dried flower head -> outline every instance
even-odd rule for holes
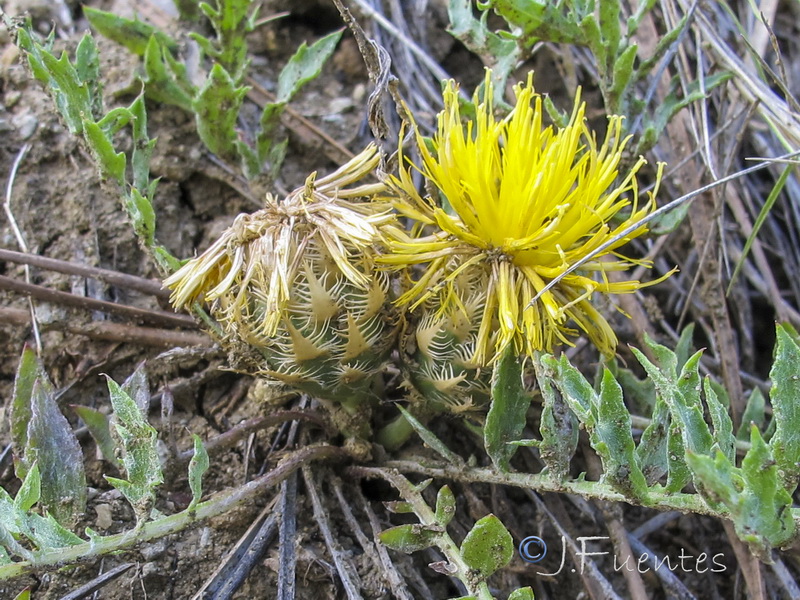
[[[213,315],[223,327],[224,339],[238,363],[322,398],[351,401],[366,391],[371,378],[385,362],[398,325],[391,308],[389,275],[375,268],[376,245],[380,239],[380,227],[394,220],[384,184],[374,183],[350,187],[374,172],[380,161],[379,151],[373,144],[334,173],[318,180],[312,174],[303,186],[281,201],[268,195],[266,207],[254,213],[238,215],[231,227],[209,248],[164,281],[173,291],[171,301],[177,309],[199,301],[209,303]]]
[[[486,295],[472,361],[479,365],[493,362],[511,342],[520,354],[552,349],[557,342],[570,343],[570,337],[579,333],[569,325],[575,323],[605,355],[612,355],[618,340],[604,317],[589,302],[595,292],[609,294],[634,292],[645,284],[635,281],[611,282],[606,275],[608,271],[621,271],[641,262],[618,254],[617,248],[646,232],[646,226],[635,229],[546,292],[532,305],[528,304],[546,284],[654,209],[654,190],[645,205],[638,205],[637,173],[646,161],[641,157],[627,173],[618,173],[627,139],[622,137],[622,117],[610,116],[606,137],[600,145],[585,123],[585,105],[577,97],[570,120],[562,129],[543,125],[542,98],[533,92],[532,77],[515,87],[516,105],[506,118],[495,118],[491,77],[487,71],[483,102],[475,96],[476,117],[462,122],[456,83],[448,81],[444,93],[445,108],[438,117],[438,130],[428,145],[418,130],[415,135],[423,163],[417,168],[442,198],[422,197],[413,182],[410,169],[402,167],[391,183],[404,198],[396,204],[399,212],[418,223],[410,234],[397,227],[388,227],[391,252],[380,260],[398,268],[421,264],[425,270],[398,302],[415,308],[433,303],[444,313],[463,307],[463,298],[474,291],[459,289],[459,275],[476,270],[485,271]],[[630,206],[630,212],[623,218],[620,214]]]

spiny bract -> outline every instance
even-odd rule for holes
[[[322,399],[335,400],[352,409],[372,396],[371,385],[391,353],[400,322],[391,300],[391,276],[374,266],[382,227],[394,219],[383,183],[371,183],[348,188],[374,172],[380,162],[379,150],[373,144],[335,172],[317,181],[314,175],[281,202],[268,195],[266,207],[254,213],[238,215],[231,227],[207,250],[164,281],[173,291],[171,301],[177,309],[199,301],[209,302],[212,316],[222,325],[224,343],[229,349],[234,366],[275,379]]]

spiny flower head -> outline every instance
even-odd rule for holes
[[[240,215],[215,243],[164,281],[173,291],[170,302],[177,308],[205,301],[223,330],[223,341],[228,346],[234,363],[320,397],[356,404],[360,396],[368,395],[371,380],[386,361],[399,325],[391,305],[389,275],[375,268],[375,258],[381,237],[380,228],[394,219],[384,183],[353,185],[374,172],[380,161],[379,151],[373,144],[331,175],[318,179],[312,174],[303,186],[281,201],[268,195],[266,207],[254,213]]]
[[[604,317],[589,303],[593,293],[632,293],[644,285],[638,281],[609,282],[607,272],[624,270],[641,262],[621,255],[616,249],[647,231],[644,224],[618,240],[542,295],[534,304],[529,303],[552,280],[654,210],[654,191],[645,205],[638,205],[637,173],[646,161],[641,157],[626,174],[618,172],[628,138],[622,138],[622,116],[609,116],[607,135],[600,144],[585,122],[585,105],[577,97],[569,122],[561,129],[543,124],[542,98],[533,91],[532,76],[514,88],[517,103],[505,119],[495,118],[490,73],[486,74],[483,102],[475,95],[476,118],[462,121],[455,82],[447,82],[444,92],[444,109],[439,115],[437,132],[427,144],[417,129],[416,138],[422,162],[417,168],[443,199],[421,196],[414,185],[410,168],[401,167],[399,175],[390,182],[404,197],[397,205],[399,212],[417,222],[411,233],[389,225],[390,252],[379,260],[400,268],[418,264],[426,266],[424,272],[398,301],[412,309],[434,303],[442,313],[460,307],[468,290],[459,289],[459,274],[474,270],[486,271],[488,284],[473,360],[476,364],[490,364],[512,342],[520,353],[550,351],[556,343],[568,343],[579,332],[570,326],[574,322],[605,355],[612,355],[618,340]]]

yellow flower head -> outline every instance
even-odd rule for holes
[[[440,193],[444,202],[418,194],[409,169],[402,167],[391,183],[403,196],[397,207],[400,213],[418,222],[410,234],[396,227],[388,228],[391,252],[379,260],[399,268],[417,264],[428,265],[422,275],[399,300],[399,304],[417,306],[436,304],[443,314],[460,308],[464,296],[475,291],[459,289],[459,280],[486,281],[486,295],[473,362],[489,364],[513,341],[517,351],[530,355],[539,350],[550,351],[557,342],[570,343],[569,337],[579,333],[569,325],[575,322],[605,355],[613,355],[618,340],[605,319],[589,302],[593,293],[630,293],[645,285],[637,281],[610,282],[606,276],[607,271],[621,271],[641,262],[618,254],[615,249],[647,231],[644,225],[622,238],[547,291],[533,305],[529,302],[551,281],[619,233],[649,214],[655,206],[652,192],[646,205],[639,206],[636,174],[646,161],[641,157],[627,174],[618,172],[627,138],[622,137],[622,117],[611,115],[605,140],[599,144],[585,122],[585,105],[577,97],[569,123],[561,129],[543,125],[542,97],[534,93],[531,73],[526,84],[515,85],[516,105],[508,116],[499,120],[494,115],[492,83],[487,71],[483,102],[475,95],[476,117],[462,122],[456,83],[448,81],[444,93],[444,109],[438,117],[438,131],[428,145],[418,130],[416,137],[423,164],[417,168]],[[626,219],[613,220],[625,208],[631,207]]]

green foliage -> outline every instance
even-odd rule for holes
[[[126,383],[121,387],[109,377],[108,386],[116,420],[114,428],[119,437],[122,454],[121,461],[127,475],[127,480],[106,476],[107,480],[123,494],[133,507],[139,523],[143,523],[149,516],[155,502],[155,488],[164,482],[157,447],[157,431],[147,422],[147,412],[149,408],[149,387],[141,365]]]
[[[406,409],[398,405],[398,409],[406,420],[417,433],[423,441],[445,459],[452,464],[463,464],[461,457],[448,448],[435,434],[428,429]]]
[[[637,12],[624,21],[620,3],[615,0],[567,0],[559,2],[507,0],[480,0],[475,3],[482,16],[477,20],[472,13],[472,3],[468,0],[449,0],[450,32],[495,69],[496,89],[501,93],[511,72],[537,42],[546,42],[584,47],[593,55],[607,113],[628,116],[625,125],[631,133],[643,125],[642,135],[633,155],[643,153],[653,145],[669,121],[680,109],[704,96],[702,91],[696,87],[684,93],[678,80],[673,81],[666,99],[653,109],[653,115],[646,114],[647,107],[639,97],[638,84],[647,82],[660,62],[677,42],[688,21],[684,16],[672,30],[665,33],[649,58],[642,56],[634,40],[641,21],[654,6],[654,2],[641,2]],[[509,29],[493,32],[486,26],[489,12],[497,13],[507,24]],[[728,78],[728,74],[715,74],[705,80],[705,94]],[[662,228],[671,226],[662,222]]]
[[[647,502],[646,481],[637,457],[631,431],[630,415],[622,400],[622,389],[607,368],[604,372],[599,393],[595,391],[586,379],[567,360],[563,354],[559,361],[547,356],[543,357],[539,368],[545,370],[540,380],[550,379],[559,390],[562,397],[589,434],[590,443],[602,460],[604,473],[603,480],[626,495],[643,503]]]
[[[770,554],[771,548],[787,545],[796,535],[796,525],[792,515],[792,497],[782,486],[778,470],[769,447],[764,441],[756,427],[751,426],[751,447],[742,462],[741,468],[736,468],[719,450],[714,457],[687,453],[687,461],[693,473],[700,493],[711,503],[721,503],[729,510],[738,536],[747,543],[753,552],[765,562],[771,562]]]
[[[81,560],[100,551],[107,553],[135,541],[137,533],[128,532],[119,536],[102,536],[86,529],[91,541],[87,543],[68,529],[84,509],[87,491],[82,454],[75,435],[55,403],[55,392],[41,364],[31,349],[26,348],[21,357],[12,405],[12,435],[16,449],[15,462],[21,485],[14,499],[0,487],[0,580],[19,573],[18,566],[34,567],[42,560],[44,564],[63,563],[65,548],[79,549],[70,560]],[[76,408],[110,461],[115,462],[118,454],[128,479],[106,478],[133,505],[140,527],[151,516],[159,516],[148,525],[155,531],[176,526],[171,522],[185,514],[179,521],[187,526],[195,520],[202,494],[202,478],[209,466],[208,456],[199,437],[193,435],[194,455],[189,464],[188,477],[193,499],[187,511],[163,518],[152,510],[156,488],[163,480],[157,448],[156,430],[146,421],[151,395],[143,365],[141,365],[122,386],[108,379],[116,435],[111,435],[107,419],[100,412],[82,407]],[[19,425],[21,417],[29,421],[25,429]]]
[[[193,443],[193,455],[190,461],[188,470],[189,474],[189,482],[192,495],[192,500],[187,510],[193,509],[199,502],[202,497],[202,478],[209,466],[209,457],[200,437],[195,434],[192,435]]]
[[[90,434],[99,448],[104,459],[111,464],[119,468],[121,464],[115,454],[115,445],[112,436],[109,418],[105,414],[98,410],[87,406],[79,405],[72,405],[71,407],[76,414],[83,420]]]
[[[463,540],[460,550],[465,563],[482,578],[486,578],[509,563],[513,555],[514,547],[512,536],[498,518],[494,515],[490,514],[478,520]]]
[[[769,445],[785,488],[791,494],[796,489],[800,475],[800,400],[800,347],[797,342],[797,334],[788,326],[778,326],[774,363],[770,373],[773,386],[770,393],[775,430]]]
[[[99,59],[96,44],[89,34],[84,35],[76,51],[76,58],[74,64],[64,52],[58,60],[50,50],[51,42],[39,43],[29,25],[16,30],[18,46],[26,53],[32,72],[47,88],[70,131],[82,136],[102,175],[117,184],[126,210],[136,233],[145,248],[151,252],[161,268],[168,272],[176,267],[178,261],[155,239],[155,213],[152,205],[157,183],[149,178],[149,158],[155,141],[148,138],[146,116],[143,97],[138,96],[129,107],[118,107],[105,112],[99,81]],[[133,138],[130,166],[127,155],[118,149],[117,133],[129,127]],[[127,183],[132,174],[133,185]]]
[[[215,0],[213,4],[202,2],[198,6],[213,28],[215,36],[211,39],[193,31],[190,36],[213,62],[204,80],[196,85],[188,78],[186,65],[177,58],[177,43],[167,35],[151,26],[95,9],[85,12],[89,21],[101,34],[124,46],[143,58],[141,77],[146,96],[156,101],[176,106],[194,115],[199,136],[208,149],[221,159],[241,168],[246,177],[251,180],[263,175],[274,176],[284,159],[286,144],[279,131],[280,119],[287,105],[304,85],[317,77],[341,38],[341,31],[329,34],[310,46],[302,43],[278,76],[276,100],[266,104],[251,135],[245,135],[237,126],[243,119],[242,107],[249,88],[245,83],[248,67],[246,35],[253,29],[258,5],[251,0]]]
[[[712,514],[731,520],[739,537],[761,558],[768,561],[770,548],[788,545],[796,536],[796,515],[791,496],[797,486],[800,461],[800,430],[799,393],[800,347],[789,326],[778,326],[770,399],[773,408],[775,432],[767,444],[755,423],[749,426],[750,446],[739,467],[736,463],[736,441],[724,391],[707,378],[702,382],[699,375],[700,352],[685,359],[647,338],[651,359],[638,349],[632,349],[655,388],[656,399],[650,420],[637,446],[631,434],[631,416],[623,401],[623,391],[612,371],[604,368],[598,391],[562,356],[559,360],[544,355],[535,366],[544,401],[540,447],[549,450],[541,455],[550,472],[560,474],[562,487],[568,484],[568,462],[574,449],[573,442],[558,444],[554,439],[554,414],[564,411],[555,404],[561,397],[589,436],[590,443],[603,462],[603,477],[599,483],[581,482],[582,492],[591,495],[591,487],[607,483],[633,503],[662,508],[691,482]],[[752,412],[763,411],[763,399],[752,402]],[[684,353],[687,344],[681,344],[679,349]]]
[[[485,447],[495,466],[502,471],[508,471],[510,460],[518,447],[508,443],[519,439],[526,422],[526,416],[531,400],[531,395],[525,388],[522,378],[522,359],[517,357],[512,345],[509,346],[494,369],[491,387],[492,402],[487,415],[484,430]]]
[[[417,552],[434,546],[439,548],[447,559],[446,563],[431,565],[439,572],[446,573],[462,581],[471,595],[464,597],[485,600],[493,599],[485,580],[509,563],[513,555],[514,545],[511,535],[499,519],[491,514],[479,519],[466,535],[460,547],[454,543],[446,529],[455,514],[456,506],[455,498],[449,487],[445,486],[438,491],[435,511],[431,509],[422,497],[421,492],[427,482],[420,486],[413,486],[409,481],[398,475],[392,482],[404,498],[404,502],[392,503],[388,506],[396,512],[414,512],[421,523],[395,526],[380,533],[379,538],[383,544],[395,550],[406,553]]]
[[[56,521],[67,526],[72,525],[85,508],[87,495],[85,474],[80,446],[68,422],[59,409],[55,399],[55,391],[41,363],[32,349],[26,347],[23,351],[17,376],[11,416],[13,442],[18,450],[15,459],[17,476],[28,482],[31,467],[36,464],[36,498],[31,502],[23,502],[29,507],[40,500],[43,507],[52,514]],[[43,484],[39,483],[39,472],[43,477]]]

